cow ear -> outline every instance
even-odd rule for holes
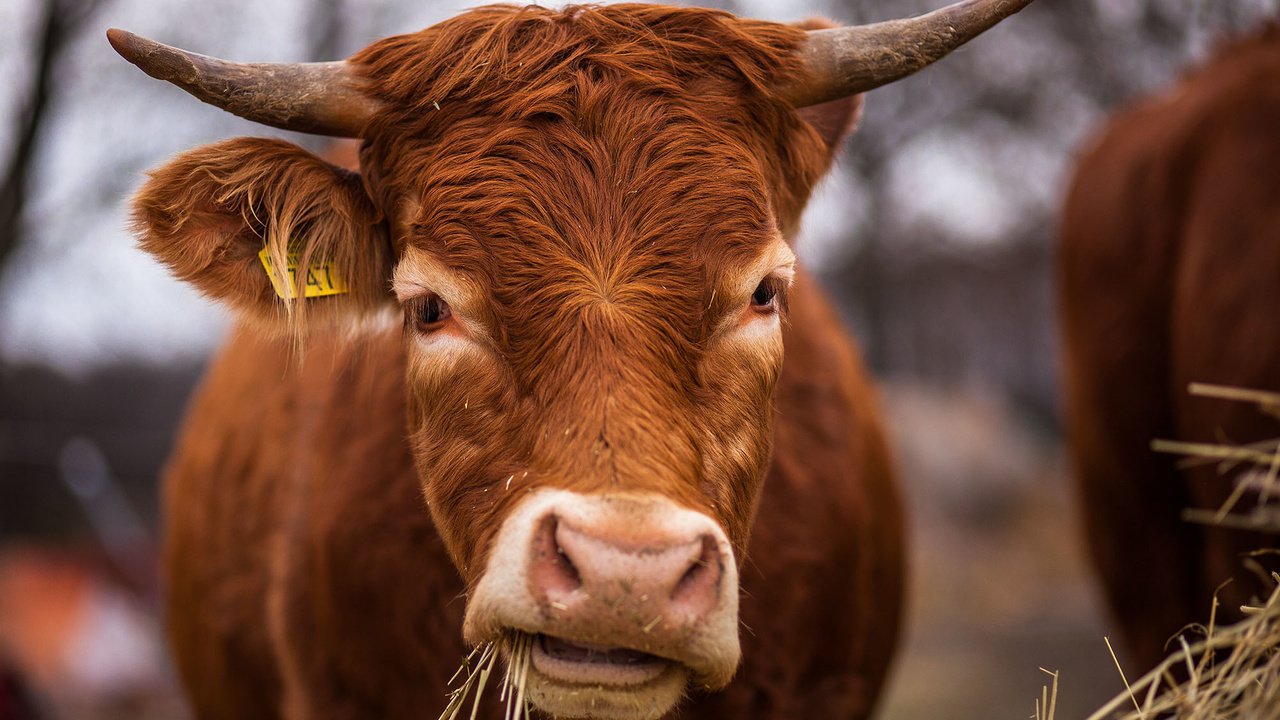
[[[255,324],[273,331],[301,333],[311,321],[345,318],[379,310],[393,301],[389,283],[394,259],[383,220],[366,193],[359,174],[339,168],[290,143],[275,139],[239,138],[190,150],[153,172],[133,200],[133,225],[143,248],[208,297],[229,305]]]
[[[861,118],[863,106],[863,95],[859,94],[803,108],[798,111],[801,117],[818,132],[826,147],[829,161],[834,159],[841,149],[844,141],[856,128]],[[823,18],[810,18],[792,24],[800,29],[808,31],[835,27],[836,24]]]
[[[829,160],[833,160],[840,151],[844,141],[856,128],[861,117],[863,102],[863,95],[856,95],[800,109],[798,114],[817,131],[826,146]]]

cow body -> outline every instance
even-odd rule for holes
[[[738,718],[865,717],[875,701],[896,641],[902,591],[902,516],[872,394],[851,344],[790,248],[805,202],[858,119],[862,92],[918,70],[1027,4],[1028,0],[968,0],[912,20],[824,30],[743,19],[717,10],[640,5],[478,8],[422,31],[377,41],[345,62],[279,66],[241,65],[194,55],[113,29],[110,42],[144,70],[234,112],[279,127],[361,139],[358,172],[341,168],[283,140],[241,138],[192,149],[155,171],[133,200],[140,245],[199,290],[236,310],[241,323],[195,401],[166,482],[166,559],[171,637],[200,718],[423,718],[444,705],[446,685],[472,646],[480,663],[503,661],[519,689],[506,694],[551,717],[644,720],[676,716]],[[487,717],[497,717],[496,678],[481,699]]]
[[[283,706],[289,718],[422,718],[441,709],[448,682],[466,653],[461,632],[464,587],[425,511],[405,432],[404,349],[398,326],[350,342],[327,336],[314,338],[299,366],[287,341],[264,340],[242,328],[211,367],[193,406],[165,482],[169,625],[183,677],[202,718],[278,717]],[[796,284],[786,342],[787,359],[778,388],[775,450],[742,576],[743,666],[730,687],[716,694],[695,693],[677,716],[705,718],[865,717],[876,698],[897,638],[902,586],[901,515],[873,393],[850,344],[812,282],[803,276]],[[498,717],[496,694],[487,701],[487,717]],[[516,478],[508,492],[528,492]]]
[[[1187,624],[1206,620],[1215,590],[1223,583],[1218,621],[1240,618],[1237,608],[1264,589],[1244,554],[1277,544],[1277,537],[1190,524],[1180,517],[1184,508],[1218,509],[1226,501],[1241,467],[1224,478],[1213,463],[1179,470],[1176,458],[1151,452],[1152,439],[1246,443],[1277,437],[1277,424],[1250,405],[1188,396],[1192,381],[1280,391],[1280,335],[1276,334],[1280,290],[1280,33],[1274,27],[1228,48],[1165,95],[1147,101],[1115,117],[1082,158],[1065,207],[1061,237],[1061,305],[1065,326],[1067,419],[1092,557],[1102,576],[1110,604],[1142,669],[1164,657],[1167,641]],[[1254,500],[1248,495],[1236,511],[1246,512]],[[1274,568],[1274,559],[1256,558]]]

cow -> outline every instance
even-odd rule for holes
[[[132,202],[140,246],[201,292],[234,310],[239,321],[192,402],[163,483],[167,624],[181,677],[199,718],[419,718],[437,711],[463,658],[507,657],[515,694],[549,717],[865,718],[879,693],[898,635],[903,579],[902,513],[874,392],[832,309],[790,250],[804,203],[858,117],[862,93],[921,69],[1026,5],[1030,0],[968,0],[914,19],[843,28],[751,21],[717,10],[640,5],[478,8],[416,33],[379,40],[346,61],[295,65],[247,65],[191,54],[113,28],[108,39],[128,61],[214,105],[269,126],[361,140],[358,172],[343,170],[284,140],[241,138],[192,149],[152,172]],[[481,717],[499,717],[499,694],[475,692]]]
[[[1240,605],[1266,589],[1251,563],[1277,568],[1274,558],[1246,556],[1252,550],[1277,546],[1277,536],[1185,522],[1184,509],[1218,510],[1227,500],[1234,482],[1211,463],[1187,467],[1175,457],[1152,452],[1153,439],[1248,443],[1278,436],[1277,423],[1250,405],[1189,395],[1188,383],[1199,382],[1280,391],[1280,241],[1280,28],[1274,26],[1222,48],[1209,63],[1182,78],[1175,88],[1115,115],[1082,155],[1062,213],[1059,246],[1059,298],[1064,332],[1066,424],[1091,558],[1102,578],[1106,599],[1135,661],[1145,670],[1165,657],[1170,639],[1189,623],[1207,621],[1215,592],[1221,584],[1218,622],[1241,618]],[[1254,500],[1247,496],[1235,512],[1247,513]]]

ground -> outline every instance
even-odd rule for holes
[[[1101,598],[1087,568],[1059,441],[1029,424],[988,392],[932,389],[916,384],[886,382],[885,401],[911,511],[910,600],[905,641],[880,712],[882,720],[935,718],[987,720],[998,717],[1031,717],[1043,684],[1051,680],[1039,667],[1060,672],[1059,718],[1084,717],[1124,688],[1102,638],[1111,632],[1101,607]]]

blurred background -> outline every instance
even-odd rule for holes
[[[869,94],[864,123],[808,211],[799,253],[833,294],[881,382],[911,510],[911,604],[903,649],[882,709],[883,718],[985,718],[1030,715],[1047,669],[1061,671],[1060,717],[1080,717],[1122,688],[1102,640],[1111,630],[1086,570],[1061,456],[1051,258],[1057,209],[1077,151],[1112,109],[1169,83],[1222,39],[1278,14],[1280,0],[1041,0],[927,72]],[[146,169],[191,146],[237,135],[281,135],[222,113],[138,72],[111,52],[103,30],[115,25],[194,51],[240,60],[287,61],[339,59],[381,36],[419,29],[473,4],[424,0],[5,0],[0,3],[0,347],[0,668],[0,704],[30,702],[61,718],[183,717],[155,614],[156,480],[189,393],[228,326],[228,318],[135,249],[125,227],[124,203]],[[943,5],[943,0],[744,0],[715,3],[745,15],[785,21],[820,14],[848,24],[915,14]],[[324,141],[291,135],[292,140],[318,150]]]

